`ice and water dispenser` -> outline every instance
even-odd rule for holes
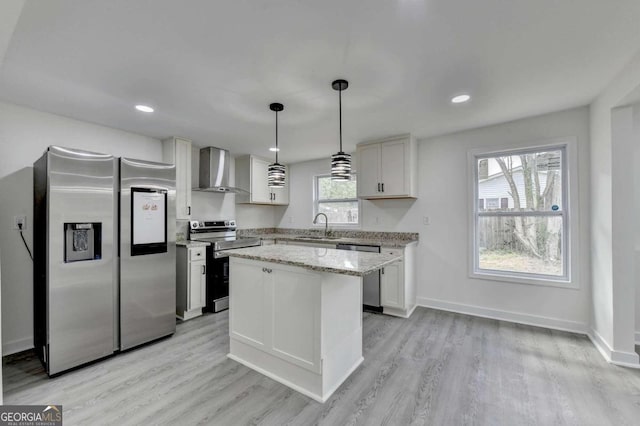
[[[81,261],[96,260],[101,259],[102,223],[64,223],[64,241],[65,245],[64,252],[64,263]]]

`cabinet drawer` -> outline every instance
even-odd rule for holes
[[[201,260],[206,258],[206,248],[204,247],[201,247],[197,248],[193,248],[189,249],[189,253],[190,253],[189,257],[191,261],[197,260]]]

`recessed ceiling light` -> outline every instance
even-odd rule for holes
[[[154,108],[151,107],[146,105],[139,104],[134,107],[139,111],[143,112],[148,113],[154,112]]]
[[[269,150],[273,152],[279,152],[280,149],[275,147],[270,147]]]
[[[471,96],[467,94],[463,94],[455,96],[451,99],[452,104],[453,103],[455,103],[455,104],[468,102],[471,98]]]

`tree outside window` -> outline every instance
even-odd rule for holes
[[[475,270],[481,272],[493,272],[532,276],[548,276],[554,279],[569,279],[566,256],[566,245],[568,232],[565,167],[565,147],[550,149],[530,150],[483,156],[476,156],[475,187],[477,200],[485,200],[484,204],[477,203],[475,209]]]

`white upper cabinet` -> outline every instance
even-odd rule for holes
[[[272,198],[271,192],[268,186],[267,181],[268,168],[269,162],[255,157],[252,157],[250,161],[250,167],[251,183],[250,187],[251,197],[251,202],[256,203],[270,203]]]
[[[189,220],[191,215],[191,178],[192,170],[191,163],[192,159],[191,144],[190,140],[176,137],[172,137],[163,141],[163,161],[171,164],[175,164],[176,168],[176,220]]]
[[[384,198],[417,198],[417,143],[409,134],[390,138],[358,144],[356,153],[357,161],[357,193],[359,198],[371,199]]]
[[[254,204],[285,205],[289,205],[289,171],[287,166],[285,166],[285,186],[282,188],[269,188],[267,178],[269,161],[265,159],[251,155],[236,158],[235,166],[236,186],[249,192],[249,195],[240,194],[236,195],[236,203],[241,204]]]
[[[363,198],[377,197],[380,193],[380,161],[381,157],[379,144],[357,146],[357,159],[358,163],[356,168],[357,174],[357,193],[358,197]]]

